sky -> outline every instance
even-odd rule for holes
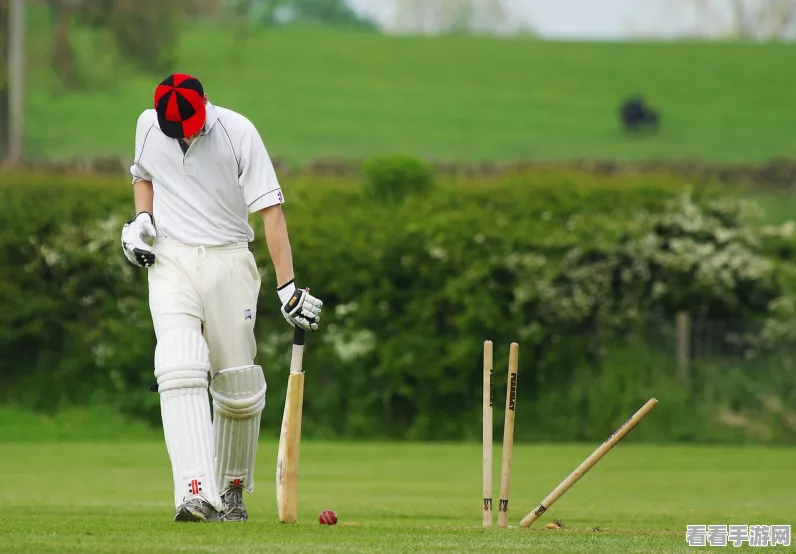
[[[683,36],[705,35],[711,24],[702,19],[698,19],[692,7],[694,2],[687,0],[503,0],[511,14],[512,20],[519,25],[529,25],[544,37],[553,39],[582,40],[618,40],[641,37],[656,38],[675,38]],[[346,0],[354,9],[375,18],[386,25],[389,32],[397,4],[407,0]],[[715,7],[714,26],[721,26],[722,12],[726,14],[730,4],[728,0],[708,0]],[[751,5],[761,0],[744,0]],[[439,0],[423,0],[430,5]]]

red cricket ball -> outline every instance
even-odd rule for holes
[[[319,523],[323,525],[335,525],[338,520],[337,514],[332,510],[323,510],[319,515]]]

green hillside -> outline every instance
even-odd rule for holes
[[[439,160],[466,161],[592,157],[626,159],[699,159],[717,161],[761,161],[796,153],[796,111],[791,106],[796,74],[789,70],[796,46],[780,45],[685,43],[592,44],[543,42],[530,39],[389,37],[371,33],[311,28],[253,29],[242,42],[236,29],[186,23],[179,51],[179,69],[201,77],[213,102],[246,113],[258,126],[273,156],[299,162],[330,156],[358,159],[372,155],[399,151]],[[149,105],[157,78],[130,72],[112,64],[105,51],[77,34],[81,63],[94,87],[75,92],[62,92],[49,68],[46,25],[32,25],[27,150],[32,157],[131,155],[135,118]],[[624,97],[639,92],[663,112],[663,129],[660,136],[632,139],[623,135],[617,121],[617,106]]]

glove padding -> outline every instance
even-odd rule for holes
[[[121,241],[123,252],[128,261],[135,266],[147,268],[152,266],[156,260],[151,246],[143,239],[156,237],[156,232],[152,215],[147,212],[140,212],[136,218],[125,223],[122,230]]]
[[[323,305],[322,301],[309,294],[309,289],[300,289],[296,288],[292,280],[277,291],[282,303],[281,311],[287,322],[293,327],[297,326],[307,331],[317,331]]]

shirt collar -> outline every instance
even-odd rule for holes
[[[206,118],[204,127],[201,134],[203,135],[207,134],[218,120],[218,115],[216,110],[212,103],[208,100],[205,107],[206,114]]]

